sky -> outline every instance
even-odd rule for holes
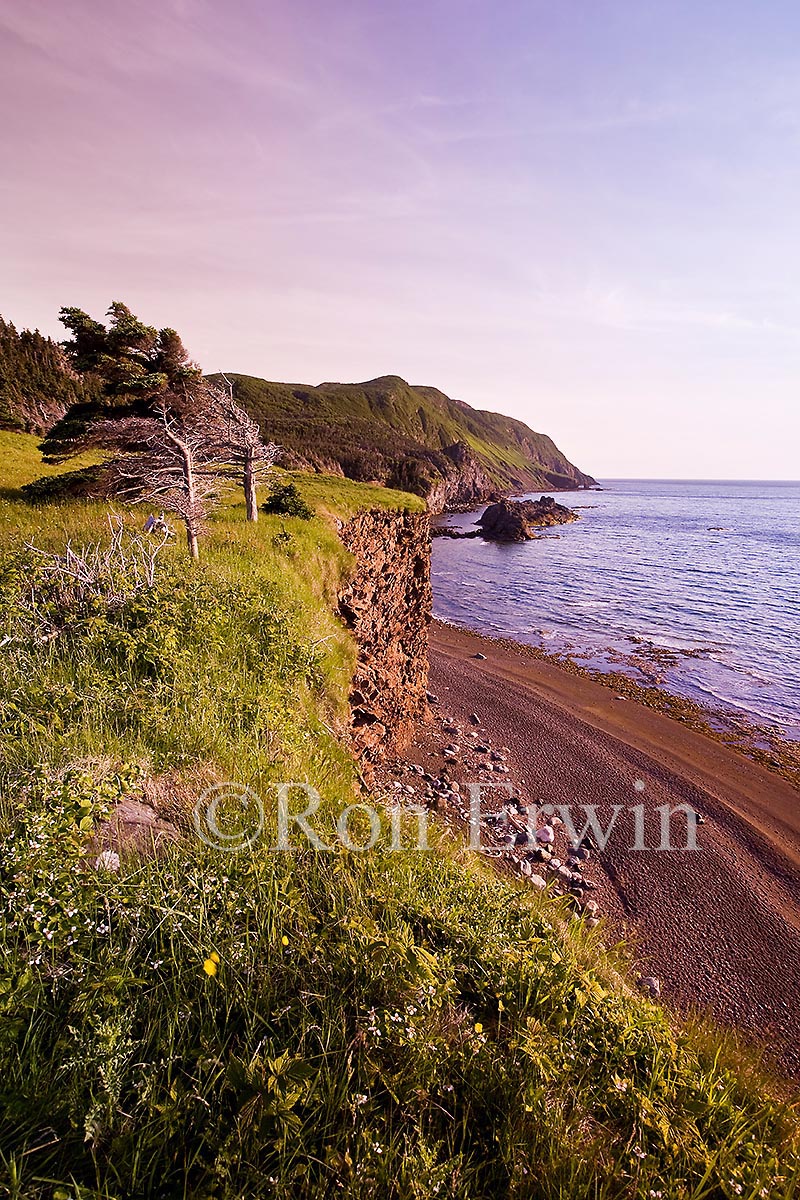
[[[787,0],[282,0],[0,0],[0,143],[0,314],[59,337],[58,308],[74,304],[101,318],[111,301],[121,299],[150,324],[175,326],[201,366],[295,382],[356,381],[393,373],[490,410],[506,412],[551,435],[573,463],[598,477],[798,479],[800,436],[800,5]]]

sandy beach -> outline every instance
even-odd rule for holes
[[[587,677],[572,674],[520,647],[434,622],[431,635],[431,690],[438,695],[437,718],[420,745],[419,759],[430,770],[447,740],[440,731],[443,714],[468,727],[472,715],[479,717],[482,736],[504,752],[511,781],[519,785],[525,803],[574,805],[577,823],[583,820],[583,804],[594,804],[606,824],[613,804],[624,806],[607,846],[592,865],[598,903],[612,937],[624,937],[633,944],[643,973],[659,977],[666,1003],[680,1010],[701,1009],[718,1023],[744,1032],[750,1042],[764,1045],[781,1073],[800,1078],[800,1056],[795,1015],[800,1008],[800,793],[784,779],[722,744]],[[650,846],[659,828],[658,806],[688,804],[706,819],[698,830],[698,850],[634,850],[629,806],[644,805]],[[683,846],[684,817],[674,818],[673,843]]]

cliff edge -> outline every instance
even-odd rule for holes
[[[357,662],[350,689],[351,739],[361,762],[376,763],[388,750],[401,750],[410,742],[416,725],[427,713],[428,639],[432,601],[430,573],[430,535],[428,514],[372,509],[358,513],[339,527],[340,538],[354,558],[353,568],[338,597],[340,615],[351,632],[357,647]]]

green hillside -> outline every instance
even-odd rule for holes
[[[461,481],[477,502],[493,490],[516,493],[543,488],[554,490],[590,486],[596,482],[571,464],[547,436],[533,431],[521,422],[497,413],[476,410],[432,387],[413,387],[395,375],[356,384],[325,383],[317,386],[269,382],[255,377],[230,374],[238,400],[258,419],[266,436],[287,448],[298,465],[325,471],[339,471],[356,480],[375,480],[428,496],[443,488],[450,493]]]

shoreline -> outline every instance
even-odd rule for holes
[[[800,1007],[800,790],[788,779],[707,732],[620,691],[577,668],[567,669],[531,647],[433,621],[430,634],[431,690],[439,696],[437,715],[468,725],[472,714],[478,716],[486,739],[503,748],[511,773],[527,804],[596,805],[598,813],[611,812],[614,804],[644,803],[649,821],[661,805],[687,803],[706,819],[698,831],[698,851],[636,852],[612,839],[596,859],[601,878],[597,895],[607,928],[635,946],[642,970],[663,980],[665,1001],[684,1011],[702,1010],[716,1022],[743,1033],[751,1044],[767,1048],[782,1074],[800,1079],[800,1054],[793,1015]],[[430,771],[443,752],[441,732],[430,728],[420,739],[419,753]],[[634,780],[647,790],[634,792]]]
[[[670,690],[662,682],[637,680],[623,670],[601,670],[581,662],[580,655],[572,656],[569,651],[550,651],[532,642],[519,641],[508,635],[488,633],[434,615],[431,628],[449,629],[526,656],[536,662],[549,663],[558,671],[586,679],[654,711],[660,712],[674,721],[688,726],[704,736],[721,744],[783,778],[800,792],[800,740],[784,735],[779,727],[759,724],[754,716],[738,709],[719,708]]]

